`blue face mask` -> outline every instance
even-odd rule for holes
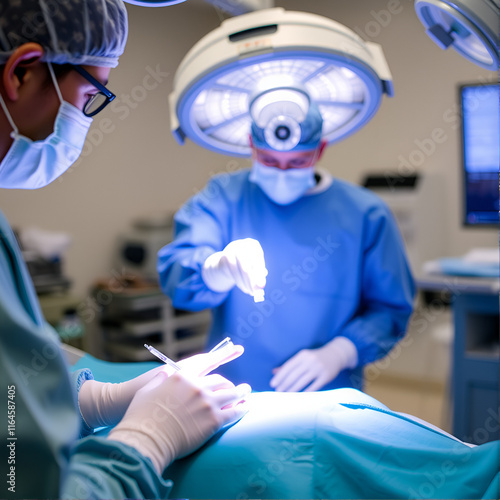
[[[257,161],[254,161],[249,179],[260,187],[271,200],[280,205],[287,205],[296,201],[300,198],[311,188],[315,185],[314,172],[314,166],[303,168],[291,168],[284,170],[274,167],[266,166]]]
[[[61,103],[55,120],[53,133],[43,140],[34,141],[20,134],[1,96],[0,103],[14,131],[12,135],[14,141],[0,165],[0,188],[36,189],[48,185],[65,172],[77,159],[80,155],[93,118],[86,117],[83,112],[63,99],[50,63],[49,65],[50,73]]]

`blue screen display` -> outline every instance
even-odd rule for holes
[[[465,85],[460,87],[462,126],[462,136],[464,183],[464,224],[469,225],[499,224],[499,178],[500,156],[500,84],[477,84],[475,85]]]

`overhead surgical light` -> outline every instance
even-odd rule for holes
[[[186,0],[124,0],[125,3],[127,3],[139,6],[148,7],[161,7],[168,6],[184,2]]]
[[[384,93],[393,96],[392,78],[380,45],[364,41],[350,29],[330,19],[310,13],[288,12],[281,8],[258,11],[225,20],[220,27],[203,37],[185,56],[175,75],[174,88],[169,97],[172,133],[182,145],[186,137],[209,150],[236,156],[250,156],[249,139],[251,119],[263,119],[272,113],[285,122],[276,124],[276,133],[296,137],[297,130],[293,122],[299,123],[307,111],[310,101],[314,101],[323,116],[323,138],[331,143],[340,140],[353,133],[369,121],[377,111]]]
[[[266,142],[274,149],[280,151],[287,151],[293,149],[299,142],[301,138],[301,124],[306,118],[310,105],[310,99],[307,91],[287,75],[280,75],[270,81],[265,77],[259,82],[255,95],[250,97],[249,109],[251,118],[258,127],[263,129]]]
[[[418,16],[432,40],[444,49],[452,47],[463,56],[475,63],[487,69],[497,71],[500,66],[500,0],[415,0],[415,9]]]

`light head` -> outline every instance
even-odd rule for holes
[[[323,118],[316,104],[310,100],[309,95],[298,87],[290,88],[275,88],[261,94],[252,100],[250,107],[250,113],[252,117],[251,128],[251,137],[253,146],[257,148],[285,152],[311,150],[315,149],[319,146],[322,136]]]

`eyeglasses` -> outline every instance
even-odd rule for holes
[[[84,115],[91,117],[103,110],[109,103],[115,99],[116,95],[111,92],[88,72],[79,65],[74,65],[71,67],[98,89],[97,93],[89,98],[84,107],[83,110]]]

